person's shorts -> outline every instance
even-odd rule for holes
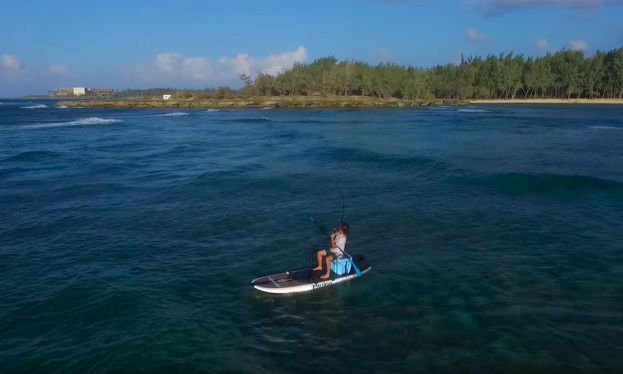
[[[333,260],[334,259],[342,258],[343,256],[343,255],[342,251],[338,249],[333,249],[333,248],[329,250],[328,249],[327,254],[332,256]]]

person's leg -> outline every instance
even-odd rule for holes
[[[322,270],[322,257],[326,256],[327,254],[326,250],[322,249],[321,249],[319,250],[318,250],[316,255],[317,261],[317,267],[313,269],[315,271]]]
[[[319,278],[323,279],[327,279],[330,277],[331,267],[330,268],[332,259],[333,260],[332,256],[326,256],[325,260],[326,266],[326,273]]]

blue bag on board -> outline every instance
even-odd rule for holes
[[[340,275],[346,274],[350,272],[351,268],[351,261],[347,258],[340,258],[338,259],[334,259],[331,263],[331,269],[335,274]]]

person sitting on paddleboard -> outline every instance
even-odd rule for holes
[[[347,238],[349,234],[349,227],[346,223],[342,223],[336,231],[331,234],[330,239],[330,247],[328,251],[324,249],[318,250],[316,255],[318,263],[317,267],[312,270],[317,271],[322,270],[322,258],[325,257],[326,270],[325,274],[320,277],[322,279],[329,279],[331,270],[330,266],[332,259],[342,258],[344,255],[344,251]]]

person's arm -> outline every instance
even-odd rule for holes
[[[330,239],[330,248],[337,248],[336,237],[337,237],[337,233],[335,232],[331,234]]]

